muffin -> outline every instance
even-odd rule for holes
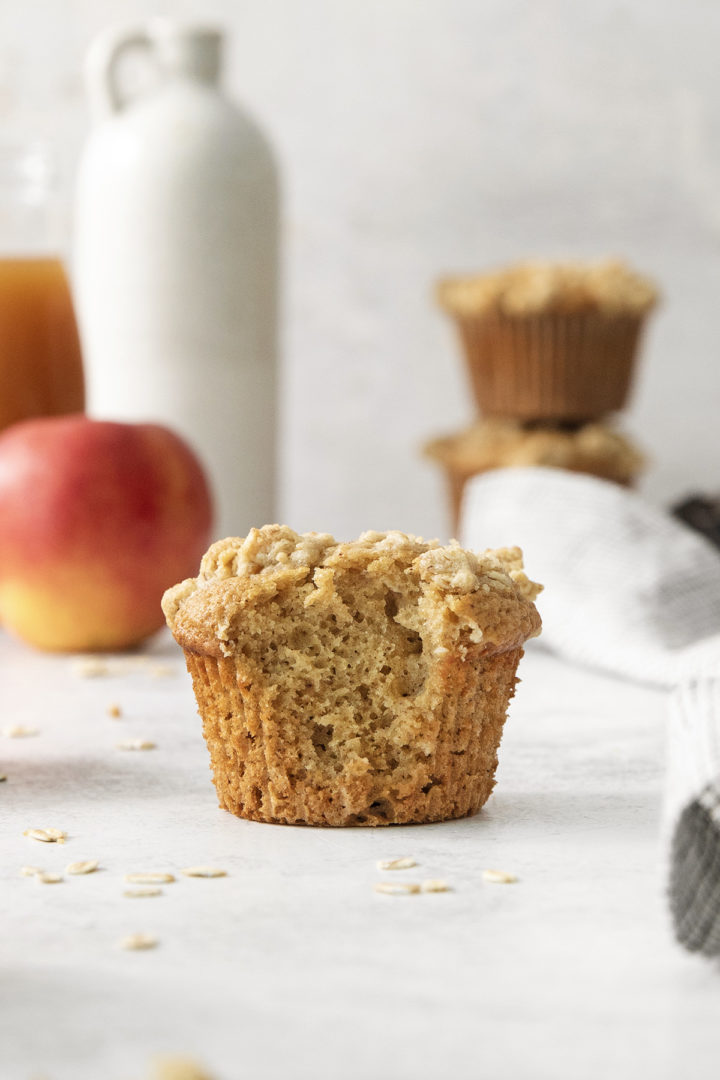
[[[437,293],[440,305],[455,320],[463,346],[475,399],[481,414],[511,419],[583,422],[598,419],[623,407],[629,395],[635,359],[645,319],[658,300],[654,285],[617,260],[591,263],[526,262],[484,275],[448,278],[439,283]]]
[[[626,486],[632,485],[645,464],[644,457],[630,440],[606,424],[592,423],[574,429],[547,424],[524,425],[515,421],[487,419],[479,421],[457,434],[432,440],[424,448],[424,454],[444,467],[448,485],[453,531],[457,531],[464,488],[469,478],[479,473],[497,468],[532,465],[562,468],[572,471],[591,474]]]
[[[396,533],[368,532],[352,543],[338,543],[328,534],[301,534],[274,524],[213,544],[202,560],[199,576],[167,590],[162,606],[173,635],[184,650],[202,720],[220,806],[239,816],[265,822],[337,826],[432,822],[474,814],[491,795],[504,720],[524,642],[540,632],[540,619],[533,601],[540,588],[525,577],[518,548],[477,553]]]

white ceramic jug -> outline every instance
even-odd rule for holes
[[[278,192],[276,170],[268,143],[253,122],[218,92],[221,35],[217,32],[154,19],[136,30],[107,32],[92,44],[87,61],[88,90],[96,123],[82,156],[78,172],[73,269],[77,309],[88,377],[89,412],[104,418],[163,422],[186,436],[208,468],[217,499],[217,535],[244,535],[250,527],[274,521],[275,459]],[[158,76],[152,89],[129,101],[125,97],[119,76],[124,55],[135,50],[146,50]]]

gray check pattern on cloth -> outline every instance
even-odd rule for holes
[[[713,958],[720,954],[720,784],[712,783],[684,808],[677,823],[672,840],[669,897],[677,938],[687,949]]]
[[[546,586],[540,598],[544,644],[565,659],[670,691],[665,797],[670,907],[677,938],[686,948],[710,956],[720,956],[720,554],[704,537],[628,490],[596,478],[555,469],[519,468],[493,471],[475,478],[467,485],[461,519],[461,542],[472,549],[520,544],[530,576]]]
[[[668,748],[666,806],[670,847],[669,900],[677,939],[689,950],[710,957],[720,956],[720,678],[703,677],[684,682],[673,691],[671,700]]]

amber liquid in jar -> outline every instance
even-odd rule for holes
[[[84,383],[80,343],[68,281],[61,260],[49,257],[1,257],[0,265],[0,430],[21,419],[82,411],[85,403]]]
[[[61,255],[66,247],[61,177],[56,152],[48,144],[35,142],[5,143],[0,141],[0,430],[25,419],[84,411],[85,394],[81,351],[70,288]]]

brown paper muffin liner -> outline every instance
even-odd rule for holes
[[[461,516],[464,492],[467,483],[471,477],[488,469],[472,470],[457,467],[457,465],[446,463],[444,469],[446,480],[451,526],[451,534],[456,537],[460,530]]]
[[[457,536],[460,530],[463,501],[465,488],[468,482],[472,477],[491,470],[487,467],[469,472],[454,465],[446,464],[445,469],[448,503],[451,525],[451,535]],[[587,469],[568,468],[567,471],[584,472],[590,475],[596,475],[603,479],[608,479],[624,487],[632,488],[635,483],[634,479],[608,477],[602,473],[593,473]]]
[[[435,713],[427,717],[427,732],[435,732],[434,748],[429,756],[397,752],[397,766],[382,775],[359,766],[357,753],[350,754],[331,783],[315,776],[312,768],[298,761],[297,744],[312,738],[315,717],[307,716],[307,733],[298,732],[294,746],[284,741],[282,718],[275,714],[264,691],[244,684],[233,659],[220,659],[184,651],[210,755],[213,778],[221,807],[238,816],[263,822],[325,826],[366,826],[434,822],[475,814],[485,803],[493,788],[499,745],[509,701],[515,690],[515,672],[524,650],[517,648],[495,655],[484,654],[480,645],[471,645],[465,657],[449,655],[438,660],[434,678],[441,680],[444,693]]]
[[[475,316],[453,316],[458,327],[477,406],[484,415],[526,420],[551,420],[559,422],[583,422],[600,418],[623,407],[629,397],[635,360],[644,321],[644,315],[609,315],[596,312],[578,313],[550,313],[510,317],[497,313]]]
[[[515,421],[489,419],[480,421],[454,435],[433,439],[423,447],[424,454],[442,467],[446,480],[453,535],[459,529],[465,485],[473,476],[499,468],[540,466],[558,468],[591,475],[631,488],[646,464],[644,456],[631,440],[606,425],[583,425],[571,430],[548,424],[524,425]]]

